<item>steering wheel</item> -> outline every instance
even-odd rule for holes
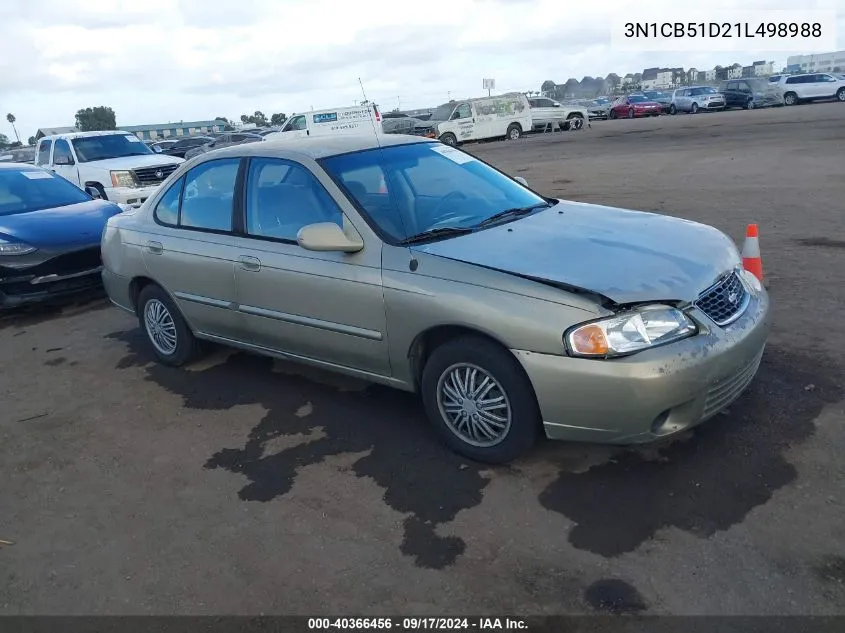
[[[449,202],[461,199],[465,200],[469,198],[462,192],[455,190],[443,197],[432,212],[432,216],[438,219],[432,226],[437,226],[443,223],[444,220],[452,219],[460,216],[456,212],[449,213],[442,217],[439,217],[439,213]]]

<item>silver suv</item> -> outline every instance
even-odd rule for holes
[[[679,112],[687,112],[695,114],[701,110],[723,110],[726,105],[725,97],[715,89],[709,86],[700,86],[675,90],[672,97],[672,101],[669,107],[669,113],[673,115]]]

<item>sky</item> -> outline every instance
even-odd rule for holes
[[[789,52],[749,50],[741,52],[620,50],[611,43],[611,23],[623,16],[635,19],[647,8],[658,10],[674,0],[610,0],[576,3],[557,0],[358,0],[235,0],[3,0],[0,11],[0,132],[15,140],[3,114],[13,112],[23,141],[41,127],[73,125],[77,109],[104,104],[115,109],[118,126],[210,119],[221,115],[232,119],[259,109],[267,115],[349,105],[363,99],[359,77],[367,97],[380,105],[382,111],[434,106],[451,99],[483,95],[482,78],[495,78],[496,92],[538,90],[544,79],[562,83],[570,77],[620,75],[653,66],[709,68],[764,59],[783,65]],[[794,8],[794,0],[710,0],[699,3],[707,20],[730,19],[731,11]],[[837,49],[845,48],[844,0],[801,0],[801,8],[839,8]]]

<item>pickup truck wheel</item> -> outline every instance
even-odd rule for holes
[[[102,200],[108,200],[103,186],[98,184],[93,185],[89,185],[85,187],[86,192],[92,195],[92,190],[97,192]]]
[[[440,136],[439,140],[447,145],[453,146],[457,146],[457,139],[455,135],[447,132]]]

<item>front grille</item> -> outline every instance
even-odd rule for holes
[[[701,294],[695,304],[700,309],[715,323],[720,326],[727,325],[740,317],[747,307],[750,297],[736,272],[731,272]]]
[[[760,364],[763,352],[761,351],[750,364],[746,365],[730,376],[714,382],[706,395],[702,419],[709,418],[725,408],[738,398],[751,382],[756,374]]]
[[[0,282],[0,295],[22,299],[29,297],[70,294],[101,287],[101,276],[98,271],[87,275],[60,280],[46,282],[39,284],[31,284],[27,281]]]
[[[96,268],[101,265],[101,252],[99,245],[59,255],[37,265],[23,269],[4,269],[0,271],[0,276],[15,277],[36,277],[54,274],[65,275],[82,272]]]
[[[136,180],[139,184],[146,185],[154,185],[159,184],[165,180],[169,175],[175,171],[178,165],[171,164],[169,165],[164,165],[137,169],[133,170]]]
[[[418,136],[434,136],[434,128],[430,126],[420,127],[422,126],[416,126],[411,133]]]

